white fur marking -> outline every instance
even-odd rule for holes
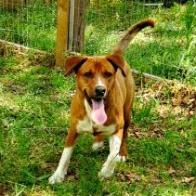
[[[52,184],[59,183],[63,182],[64,178],[64,177],[67,173],[67,171],[69,164],[71,156],[73,151],[73,147],[68,147],[64,148],[64,149],[62,154],[57,168],[53,175],[49,178],[49,183]]]
[[[91,114],[91,110],[92,110],[86,99],[85,98],[84,103],[85,108],[87,115],[83,118],[85,119],[79,120],[79,121],[76,127],[78,133],[87,132],[93,133],[93,130],[94,128],[99,131],[96,132],[100,132],[104,134],[105,135],[111,135],[116,129],[116,125],[112,124],[107,126],[102,125],[98,125],[93,122],[90,115]]]
[[[98,77],[97,84],[97,86],[101,86],[105,87],[105,85],[102,80]]]
[[[77,125],[77,132],[79,133],[84,132],[88,132],[92,133],[93,132],[93,128],[92,121],[90,121],[90,119],[86,116],[84,119],[79,121]]]
[[[103,166],[100,172],[99,171],[99,176],[104,178],[108,178],[109,177],[113,174],[118,158],[119,150],[120,152],[121,141],[119,137],[115,135],[114,135],[112,136],[111,136],[109,141],[110,147],[110,152],[106,161],[103,165]]]
[[[100,149],[103,149],[104,145],[104,142],[102,141],[100,142],[94,142],[92,146],[93,151],[96,151]]]
[[[84,103],[85,108],[87,115],[88,116],[85,116],[83,120],[79,120],[78,124],[77,125],[77,131],[78,133],[85,132],[91,132],[92,134],[93,130],[93,125],[91,119],[90,121],[91,108],[86,99],[85,98]]]
[[[117,160],[119,162],[125,162],[126,160],[126,156],[124,156],[118,155]]]

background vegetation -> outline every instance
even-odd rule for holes
[[[195,7],[190,3],[182,6],[177,4],[168,9],[162,7],[156,8],[146,7],[142,4],[131,1],[118,1],[107,3],[100,3],[98,8],[94,0],[89,6],[86,16],[87,23],[85,48],[83,53],[92,54],[104,54],[110,51],[115,43],[127,28],[132,24],[143,18],[152,17],[156,19],[157,25],[154,30],[148,29],[141,33],[127,51],[126,58],[133,68],[155,74],[172,79],[178,79],[187,83],[183,84],[176,82],[148,82],[143,85],[139,84],[133,109],[132,124],[130,128],[128,141],[129,155],[127,162],[119,164],[116,170],[116,174],[109,180],[100,181],[97,174],[108,154],[107,141],[105,150],[98,152],[91,152],[92,136],[83,134],[78,140],[65,182],[59,185],[49,186],[47,180],[56,167],[63,148],[63,141],[69,122],[69,112],[70,104],[75,87],[75,77],[65,78],[62,73],[40,65],[36,66],[30,62],[27,58],[10,54],[0,56],[0,195],[126,195],[193,195],[195,190],[196,160],[195,142],[196,138],[195,100],[196,96],[195,81],[195,44],[190,48],[190,43],[194,40],[195,26]],[[52,51],[54,47],[56,8],[56,1],[48,7],[38,1],[34,5],[15,12],[0,11],[0,37],[5,39],[48,51]]]
[[[83,53],[91,55],[100,54],[104,54],[110,51],[117,41],[130,26],[141,19],[148,18],[154,18],[156,21],[156,28],[152,30],[146,29],[138,35],[134,43],[130,45],[126,55],[127,61],[135,68],[142,72],[146,72],[170,79],[176,79],[181,80],[195,84],[196,71],[194,65],[196,64],[195,55],[195,23],[196,9],[192,2],[182,5],[178,4],[168,9],[161,6],[145,6],[144,1],[125,1],[121,0],[115,1],[101,1],[90,1],[86,11],[85,47]],[[41,0],[37,0],[27,6],[11,12],[5,9],[1,9],[0,19],[1,23],[0,34],[0,38],[22,44],[32,47],[48,51],[53,51],[55,47],[56,21],[56,1],[52,1],[51,6],[46,6]]]

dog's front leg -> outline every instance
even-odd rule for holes
[[[106,161],[103,165],[103,166],[100,172],[99,173],[99,177],[107,178],[111,176],[114,172],[115,167],[118,159],[118,155],[120,150],[123,134],[123,130],[121,129],[119,129],[118,132],[111,136],[110,135],[109,142],[110,152]]]
[[[62,154],[57,168],[53,175],[49,178],[49,183],[52,184],[59,183],[63,182],[64,178],[67,173],[67,170],[69,165],[70,159],[72,154],[75,141],[77,137],[77,132],[74,131],[70,129],[68,132],[68,134],[65,141],[65,146]]]

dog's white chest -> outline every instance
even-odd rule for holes
[[[92,122],[92,120],[87,117],[89,116],[85,116],[84,119],[79,121],[77,125],[77,132],[80,133],[88,132],[93,133],[95,129],[97,134],[98,132],[99,134],[99,132],[105,135],[109,135],[115,132],[115,127],[117,127],[113,124],[109,125],[110,126],[98,125]]]
[[[93,125],[91,120],[86,116],[85,118],[84,116],[84,119],[79,121],[77,125],[77,132],[79,133],[84,132],[88,132],[92,133],[93,131]]]
[[[116,128],[115,124],[112,124],[107,126],[95,124],[91,119],[90,115],[91,113],[91,109],[89,105],[85,99],[84,103],[87,115],[81,120],[79,120],[76,128],[78,133],[82,133],[87,132],[93,133],[95,129],[97,134],[99,132],[100,132],[105,135],[109,135],[113,133],[114,131],[115,133],[115,128]]]

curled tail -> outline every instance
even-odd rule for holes
[[[138,23],[128,29],[127,33],[126,33],[116,46],[113,51],[113,53],[119,53],[123,54],[125,49],[127,48],[132,39],[136,36],[138,32],[142,30],[144,28],[148,26],[154,27],[155,23],[153,20],[149,19],[147,20],[145,20]]]

